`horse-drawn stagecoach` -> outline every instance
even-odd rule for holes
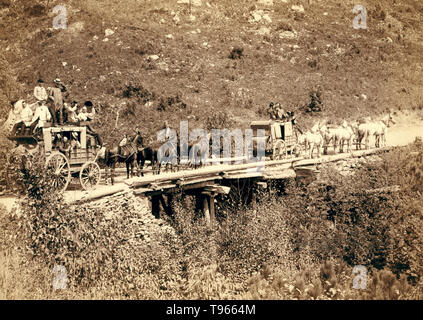
[[[265,144],[266,156],[270,156],[272,160],[274,160],[296,155],[299,151],[298,144],[298,134],[294,124],[289,120],[285,121],[281,120],[273,121],[275,120],[269,120],[265,121],[254,121],[250,123],[250,128],[255,131],[261,129],[265,130]],[[255,145],[258,142],[258,138],[254,138]],[[253,136],[257,137],[257,132],[254,132]]]
[[[34,154],[36,150],[45,156],[45,168],[52,173],[54,186],[62,193],[67,188],[72,176],[79,179],[80,183],[84,190],[88,190],[94,187],[100,182],[101,174],[100,168],[97,162],[97,145],[95,137],[87,131],[87,127],[82,122],[78,125],[70,125],[47,127],[42,128],[35,134],[30,133],[28,126],[14,136],[7,137],[18,144],[18,147],[24,147],[28,154]],[[69,142],[74,141],[73,147],[65,152],[61,150],[58,143],[60,139],[64,139],[65,136]]]

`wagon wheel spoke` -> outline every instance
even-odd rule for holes
[[[64,186],[66,183],[66,177],[62,176],[60,176],[57,180],[58,185],[60,186]]]
[[[59,166],[58,171],[58,172],[62,172],[66,165],[66,163],[63,163]]]
[[[46,162],[46,168],[50,170],[49,174],[52,174],[53,184],[54,189],[59,189],[59,192],[63,192],[67,187],[69,183],[70,179],[70,169],[68,161],[66,157],[62,154],[57,152],[51,154],[48,158]]]
[[[80,182],[83,189],[88,190],[95,187],[95,186],[99,184],[101,177],[101,173],[100,168],[97,163],[93,162],[94,161],[89,161],[82,166],[80,173]]]
[[[82,179],[84,184],[86,185],[90,184],[88,185],[92,185],[93,184],[92,180],[94,180],[87,174],[89,173],[83,172]]]

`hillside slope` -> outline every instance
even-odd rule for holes
[[[206,126],[207,118],[218,111],[227,113],[226,118],[245,128],[252,119],[267,119],[265,111],[270,101],[280,101],[286,108],[301,111],[300,124],[308,124],[311,117],[352,118],[376,114],[386,109],[423,108],[422,40],[423,2],[416,0],[393,0],[361,1],[368,11],[367,30],[355,30],[352,25],[354,1],[318,0],[311,1],[273,0],[193,1],[169,0],[151,1],[147,0],[105,1],[79,0],[67,1],[67,30],[52,29],[53,14],[51,9],[60,1],[0,0],[1,79],[0,84],[0,109],[4,119],[9,100],[30,95],[37,79],[43,78],[47,83],[58,77],[68,86],[71,98],[80,102],[91,99],[98,107],[100,114],[94,125],[109,144],[114,143],[137,126],[151,139],[166,118],[172,126],[178,127],[180,120],[189,120],[190,128]],[[324,106],[322,113],[312,114],[303,112],[305,106],[310,103],[309,93],[314,90],[320,92]],[[115,32],[105,36],[106,28]]]

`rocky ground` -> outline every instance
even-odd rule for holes
[[[122,213],[122,208],[126,208],[125,210],[139,213],[138,218],[132,220],[133,228],[129,229],[137,231],[133,234],[128,236],[128,241],[136,243],[136,241],[141,240],[148,243],[151,241],[150,237],[152,233],[156,233],[160,231],[165,231],[169,230],[173,233],[173,229],[166,224],[164,220],[155,218],[151,213],[148,198],[137,197],[131,192],[121,192],[121,193],[94,201],[86,204],[89,208],[98,209],[103,212],[104,212],[106,219],[113,219],[117,215]]]

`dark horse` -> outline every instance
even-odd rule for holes
[[[145,147],[140,150],[138,150],[136,158],[137,167],[140,171],[142,176],[144,176],[143,170],[146,160],[150,161],[153,173],[154,174],[160,174],[162,164],[166,164],[166,172],[170,166],[171,170],[174,171],[175,167],[179,167],[178,165],[178,161],[174,161],[173,163],[169,162],[168,163],[160,162],[161,156],[161,152],[160,148],[150,147]],[[175,146],[171,146],[176,148],[175,155],[178,156],[179,152],[179,145]],[[164,156],[169,157],[170,153],[169,149],[165,151]]]
[[[157,150],[152,148],[153,147],[145,147],[140,150],[139,149],[136,156],[136,160],[137,166],[140,172],[141,176],[144,176],[143,168],[145,164],[146,160],[150,161],[153,172],[154,175],[155,171],[155,168],[157,164]]]
[[[141,171],[141,176],[144,176],[143,170],[146,160],[150,161],[153,173],[153,174],[160,173],[162,165],[166,165],[166,172],[170,168],[171,171],[179,170],[182,163],[186,164],[190,167],[195,169],[200,167],[205,164],[205,161],[208,157],[207,151],[209,146],[211,145],[211,137],[210,133],[207,137],[208,144],[200,139],[185,145],[186,150],[187,149],[188,156],[181,160],[181,146],[177,143],[170,143],[169,148],[163,149],[159,147],[151,147],[151,146],[143,148],[137,152],[136,162],[138,167]],[[169,157],[171,153],[170,149],[177,158],[167,162],[159,162],[162,157],[170,158]],[[160,153],[164,151],[164,155]]]
[[[129,175],[134,176],[133,168],[137,165],[137,154],[136,147],[132,143],[128,143],[125,147],[120,148],[116,146],[111,149],[104,147],[101,148],[97,155],[97,159],[102,163],[106,165],[106,182],[109,175],[110,175],[112,186],[114,183],[114,175],[115,167],[117,163],[125,163],[126,167],[127,175],[127,179],[129,179]]]
[[[195,141],[189,143],[187,147],[188,153],[188,157],[187,161],[189,167],[196,169],[202,167],[206,162],[210,154],[210,150],[212,146],[212,141],[211,134],[208,132],[206,141],[200,137]]]

